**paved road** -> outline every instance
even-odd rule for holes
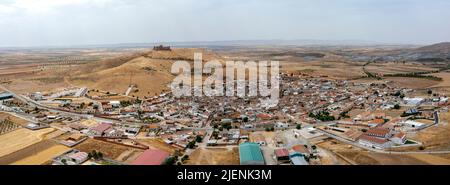
[[[43,105],[31,99],[18,94],[12,91],[1,85],[0,84],[0,89],[1,89],[10,93],[16,98],[21,101],[35,106],[42,109],[46,109],[52,112],[54,112],[72,116],[79,117],[87,119],[93,119],[100,122],[107,122],[116,123],[120,123],[119,121],[110,119],[94,117],[93,115],[76,113],[71,112],[58,109],[49,106]]]
[[[0,111],[1,112],[3,112],[14,116],[22,119],[27,121],[31,123],[38,123],[38,122],[34,117],[30,116],[29,115],[24,113],[8,112]],[[67,129],[63,129],[65,128],[58,127],[54,125],[50,124],[49,126],[56,129],[57,129],[65,132],[70,130]]]

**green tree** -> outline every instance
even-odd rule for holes
[[[184,155],[181,160],[184,161],[189,159],[189,156],[188,155]]]
[[[190,142],[189,142],[186,147],[190,149],[193,149],[195,147],[196,141],[194,140]]]
[[[249,121],[248,117],[244,117],[243,120],[243,122],[248,122]]]
[[[166,159],[163,163],[163,165],[171,165],[175,164],[176,161],[174,157],[170,157]]]
[[[195,141],[199,143],[201,143],[203,139],[201,136],[197,135]]]

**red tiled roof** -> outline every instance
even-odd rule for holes
[[[257,117],[261,119],[269,119],[272,117],[268,114],[260,113],[261,114],[257,114]]]
[[[292,147],[293,150],[298,152],[303,153],[309,154],[311,152],[303,145],[296,145]]]
[[[373,129],[369,129],[366,133],[368,135],[372,135],[370,134],[374,135],[383,136],[389,133],[390,131],[389,129],[385,128],[371,128]]]
[[[102,133],[109,129],[110,127],[111,129],[111,124],[106,123],[102,123],[93,128],[91,129],[96,131],[98,131],[96,132]]]
[[[131,163],[133,165],[160,165],[169,157],[169,153],[159,150],[151,149],[149,149],[143,152],[138,158]]]
[[[402,138],[406,136],[406,134],[402,132],[400,132],[396,134],[392,137]]]
[[[289,156],[289,151],[286,149],[276,149],[275,151],[275,155],[278,157],[284,157]]]
[[[371,123],[378,124],[382,124],[386,121],[383,119],[375,119],[371,121],[368,122]]]

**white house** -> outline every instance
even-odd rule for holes
[[[395,134],[391,139],[392,142],[396,144],[403,145],[401,144],[405,144],[406,140],[406,134],[402,132],[398,132],[400,133]]]
[[[409,105],[416,106],[420,104],[424,101],[424,98],[420,98],[416,97],[417,98],[410,98],[407,97],[403,98],[405,104]]]
[[[359,144],[369,147],[377,149],[382,149],[389,148],[393,145],[392,144],[389,140],[382,138],[373,137],[365,135],[362,135],[359,139]]]
[[[109,104],[114,108],[116,108],[120,107],[121,104],[120,101],[110,101]]]
[[[400,124],[404,124],[402,125],[409,127],[413,129],[420,129],[426,126],[426,124],[419,122],[418,122],[411,120],[407,120],[405,121]]]

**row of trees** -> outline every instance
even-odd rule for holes
[[[325,121],[334,121],[336,118],[334,116],[330,115],[331,114],[327,111],[320,111],[319,113],[315,114],[312,112],[309,113],[309,117],[314,118],[318,120]]]
[[[436,81],[440,81],[444,80],[442,78],[430,75],[422,75],[423,73],[418,72],[414,72],[412,73],[407,73],[391,74],[387,74],[383,76],[388,77],[401,77],[418,78],[422,78]]]

